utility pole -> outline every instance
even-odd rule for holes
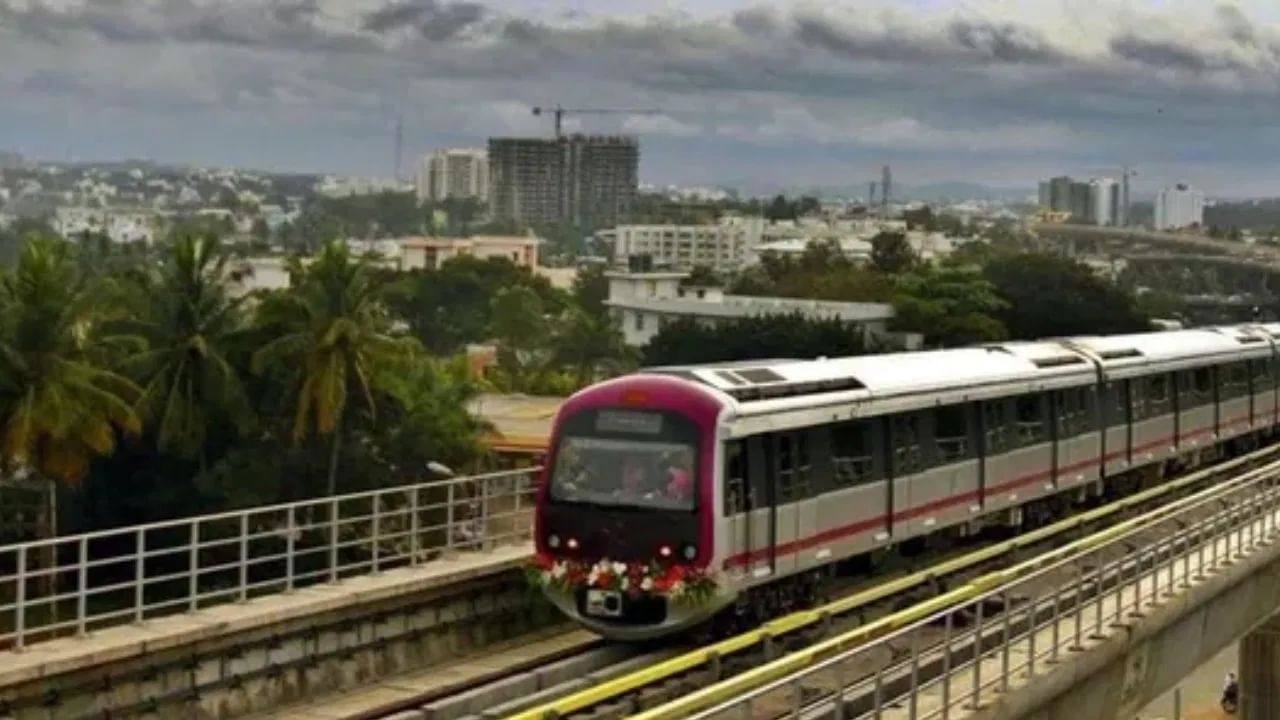
[[[882,171],[881,191],[882,213],[882,217],[887,220],[889,216],[889,205],[891,196],[892,178],[890,166],[884,165]]]

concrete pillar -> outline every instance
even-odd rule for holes
[[[1245,636],[1239,644],[1239,670],[1237,674],[1240,686],[1241,704],[1239,715],[1243,720],[1271,720],[1280,717],[1280,615],[1275,615]]]

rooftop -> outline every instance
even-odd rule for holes
[[[605,303],[614,307],[664,314],[724,318],[741,318],[762,315],[799,313],[812,318],[836,318],[846,321],[863,321],[886,320],[895,317],[892,305],[876,303],[853,303],[783,298],[725,295],[722,301],[703,301],[691,299],[664,299],[656,298],[634,299],[610,299]]]
[[[483,440],[491,450],[511,452],[542,452],[548,445],[555,416],[565,399],[558,397],[544,397],[515,394],[483,394],[470,403],[469,410],[492,425],[494,430]]]

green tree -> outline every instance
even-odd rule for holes
[[[602,266],[593,266],[580,270],[575,277],[571,292],[574,300],[580,309],[593,316],[608,316],[608,308],[605,303],[608,298],[609,290],[609,281]]]
[[[891,232],[885,231],[877,234],[871,241],[872,249],[870,261],[873,268],[882,273],[895,275],[907,272],[919,264],[920,260],[918,256],[907,241],[906,235],[900,232]]]
[[[691,318],[684,318],[665,325],[643,350],[643,363],[648,366],[675,365],[756,359],[836,357],[862,354],[869,349],[861,327],[838,320],[813,320],[798,313],[787,315],[769,315],[749,317],[709,327]]]
[[[1132,296],[1094,273],[1086,266],[1073,260],[1052,255],[1028,253],[995,257],[985,267],[983,273],[1006,305],[996,316],[1015,339],[1034,339],[1050,337],[1141,332],[1149,329],[1151,323],[1138,309]]]
[[[95,312],[94,289],[78,270],[69,245],[58,239],[37,236],[27,242],[15,271],[3,277],[0,291],[0,389],[0,463],[9,468],[26,465],[47,478],[72,483],[83,479],[93,458],[112,454],[117,446],[117,432],[139,433],[140,422],[131,405],[139,390],[130,380],[105,368],[106,353]]]
[[[951,347],[1007,339],[1007,331],[995,315],[1005,308],[1005,303],[996,293],[994,287],[976,270],[954,267],[932,268],[927,267],[899,277],[894,299],[895,315],[893,326],[895,330],[921,333],[928,347]]]
[[[492,301],[492,334],[498,345],[498,365],[516,390],[525,391],[528,379],[546,364],[545,350],[548,346],[549,326],[542,304],[537,294],[527,287],[514,286],[497,292]]]
[[[601,372],[619,372],[630,365],[631,355],[630,349],[626,346],[621,332],[607,314],[594,314],[578,308],[573,308],[566,313],[553,340],[554,349],[553,360],[561,366],[571,369],[578,387],[584,386],[596,380]]]
[[[391,319],[379,298],[379,290],[364,262],[351,257],[345,243],[331,241],[305,271],[295,292],[279,295],[262,307],[264,321],[281,326],[283,333],[253,354],[253,371],[261,373],[271,366],[293,368],[293,384],[296,394],[293,435],[296,442],[314,434],[332,437],[327,477],[328,493],[335,493],[343,428],[353,400],[362,404],[371,417],[377,414],[373,387],[383,368],[411,353],[415,344],[390,333]]]
[[[229,298],[224,283],[228,258],[216,235],[179,237],[169,248],[169,255],[163,265],[138,277],[125,298],[129,305],[128,329],[146,341],[146,349],[130,358],[123,367],[144,389],[135,408],[155,435],[157,450],[200,459],[202,468],[207,466],[207,444],[212,424],[226,424],[239,431],[247,430],[254,416],[238,371],[228,359],[229,345],[244,331],[240,300]]]
[[[482,457],[485,451],[480,441],[482,433],[491,428],[470,412],[469,405],[480,393],[480,385],[469,377],[465,358],[441,359],[416,356],[402,368],[395,367],[384,374],[382,385],[393,400],[387,412],[395,417],[388,423],[385,441],[388,456],[399,468],[418,469],[430,462],[439,462],[451,468],[469,467]]]
[[[692,269],[688,278],[686,278],[683,284],[690,286],[709,287],[720,287],[724,285],[724,281],[711,267],[704,265],[695,265]]]

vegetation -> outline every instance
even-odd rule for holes
[[[482,459],[481,422],[469,414],[467,402],[483,389],[565,394],[634,362],[603,307],[606,288],[601,272],[586,273],[570,293],[507,261],[460,258],[435,271],[400,275],[374,269],[349,253],[344,243],[326,242],[308,262],[293,261],[291,289],[235,298],[228,290],[229,248],[214,234],[178,234],[147,254],[93,241],[71,243],[45,233],[23,238],[13,267],[0,267],[0,477],[28,472],[60,488],[65,530],[88,529],[380,486],[427,478],[425,466],[434,461],[464,473]],[[459,353],[465,344],[501,340],[500,366],[489,379],[474,378]]]
[[[708,326],[691,319],[682,319],[667,324],[644,349],[644,365],[653,366],[717,362],[735,360],[834,357],[862,354],[873,346],[865,342],[857,326],[837,320],[810,320],[799,314],[793,316],[773,315],[744,318],[733,322]]]

